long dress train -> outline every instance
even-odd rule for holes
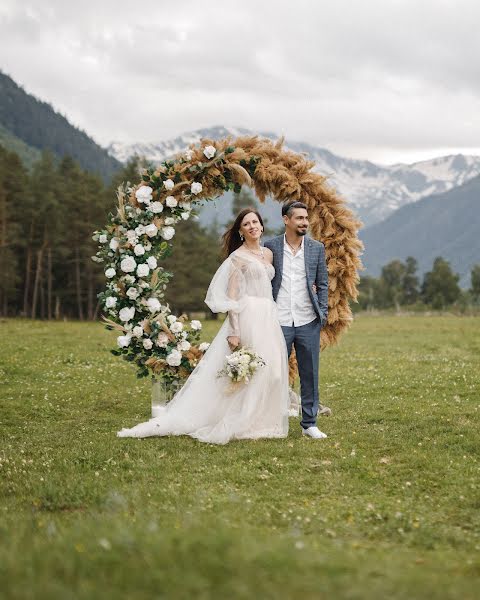
[[[288,433],[288,360],[284,338],[278,320],[276,306],[272,296],[271,281],[274,275],[273,266],[251,256],[243,248],[239,248],[225,260],[214,275],[208,290],[205,302],[213,312],[228,312],[228,316],[204,356],[181,389],[159,415],[130,429],[123,429],[116,434],[120,437],[141,437],[175,435],[188,435],[204,442],[224,444],[233,439],[277,438],[286,437]],[[266,366],[258,369],[248,384],[232,386],[226,377],[217,377],[218,371],[223,368],[226,355],[231,352],[227,340],[228,335],[238,335],[242,345],[251,348],[265,360]]]

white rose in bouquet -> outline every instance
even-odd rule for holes
[[[168,336],[165,332],[161,331],[158,335],[156,343],[158,347],[165,348],[168,344],[169,340]]]
[[[183,324],[179,321],[175,321],[177,322],[172,323],[170,327],[170,329],[174,334],[179,333],[183,330]]]
[[[134,258],[130,256],[128,256],[123,259],[122,260],[120,266],[123,272],[128,273],[132,272],[136,269],[137,264]]]
[[[151,313],[155,313],[160,311],[161,307],[160,301],[156,298],[152,297],[147,300],[147,306]]]
[[[127,297],[133,300],[135,300],[138,296],[139,294],[137,289],[133,287],[130,287],[126,292]]]
[[[175,315],[169,315],[167,318],[168,323],[171,324],[175,322],[176,322],[177,318]]]
[[[168,354],[166,361],[170,366],[179,366],[181,363],[182,357],[182,353],[175,349]]]
[[[202,352],[204,352],[209,348],[210,344],[206,342],[204,342],[199,345],[199,350]]]
[[[168,179],[164,182],[163,186],[164,184],[165,189],[169,190],[173,189],[174,185],[175,185],[173,181],[174,180]]]
[[[141,338],[143,335],[144,331],[142,326],[138,325],[133,328],[132,333],[136,338]]]
[[[190,325],[192,329],[197,331],[202,329],[202,323],[198,320],[192,320],[190,324]]]
[[[143,340],[143,346],[146,350],[150,350],[153,346],[153,343],[151,339],[148,338]]]
[[[112,251],[116,251],[119,245],[119,243],[117,239],[116,238],[112,238],[110,242],[109,247]]]
[[[191,346],[190,342],[186,341],[187,340],[182,340],[177,346],[177,348],[181,351],[185,352],[189,350],[190,350]]]
[[[121,321],[126,322],[130,321],[134,316],[135,312],[135,307],[123,307],[119,312],[119,317]]]
[[[136,236],[140,236],[144,234],[145,232],[145,226],[142,224],[140,224],[135,228],[135,232]]]
[[[116,275],[116,271],[115,269],[110,267],[105,272],[105,276],[110,279],[114,277]]]
[[[166,240],[168,241],[168,240],[172,239],[175,234],[175,230],[174,228],[170,226],[166,226],[161,229],[161,237]]]
[[[203,188],[201,183],[197,182],[193,182],[191,185],[191,193],[196,195],[200,193],[202,193],[201,192]]]
[[[172,217],[167,217],[165,220],[165,225],[169,226],[175,224],[175,219]]]
[[[130,343],[131,337],[130,335],[127,335],[123,336],[118,336],[117,339],[117,343],[120,348],[122,348],[127,347]]]
[[[99,238],[99,242],[102,244],[105,244],[107,242],[108,238],[106,234],[100,234]]]
[[[150,203],[152,196],[153,191],[151,187],[150,186],[142,185],[136,190],[135,194],[136,198],[139,203],[146,203],[146,204]]]
[[[106,308],[111,309],[109,308],[113,308],[116,306],[117,298],[112,296],[110,296],[106,298],[105,303]]]
[[[163,210],[163,206],[161,202],[157,201],[151,203],[150,208],[151,211],[156,214],[161,213]]]
[[[158,229],[156,225],[152,223],[145,227],[145,233],[146,233],[148,237],[153,237],[157,235]]]
[[[136,271],[138,277],[147,277],[150,271],[148,264],[144,263],[140,264],[139,264]]]
[[[141,244],[136,244],[134,248],[134,252],[136,256],[142,256],[144,253],[145,255],[145,249],[143,245]]]
[[[216,153],[216,148],[214,147],[215,146],[209,145],[205,147],[203,153],[206,157],[206,158],[210,159],[214,157]]]
[[[177,206],[178,203],[175,197],[170,195],[166,199],[166,204],[169,208],[173,208]]]
[[[152,256],[151,256],[147,258],[147,263],[150,269],[154,270],[157,266],[157,261],[156,257]]]

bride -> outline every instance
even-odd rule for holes
[[[228,316],[209,348],[182,388],[159,415],[130,429],[123,429],[116,434],[120,437],[141,437],[175,435],[188,435],[204,442],[224,444],[233,439],[278,438],[286,437],[288,433],[288,363],[286,345],[278,319],[276,306],[272,296],[271,280],[275,274],[272,251],[259,245],[264,227],[262,217],[255,209],[247,208],[240,212],[232,225],[223,236],[223,247],[226,258],[215,274],[208,289],[205,301],[213,313],[228,312]],[[267,365],[258,369],[248,384],[240,384],[232,389],[226,377],[218,378],[216,373],[224,367],[226,355],[239,345],[249,347],[263,358]]]

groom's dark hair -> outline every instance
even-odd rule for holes
[[[303,203],[298,201],[294,201],[292,202],[288,202],[282,205],[282,217],[285,216],[290,217],[292,213],[295,208],[301,208],[307,210],[307,206]]]

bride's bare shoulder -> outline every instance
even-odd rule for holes
[[[273,253],[271,249],[267,247],[263,247],[265,260],[269,262],[271,264],[273,264]]]

